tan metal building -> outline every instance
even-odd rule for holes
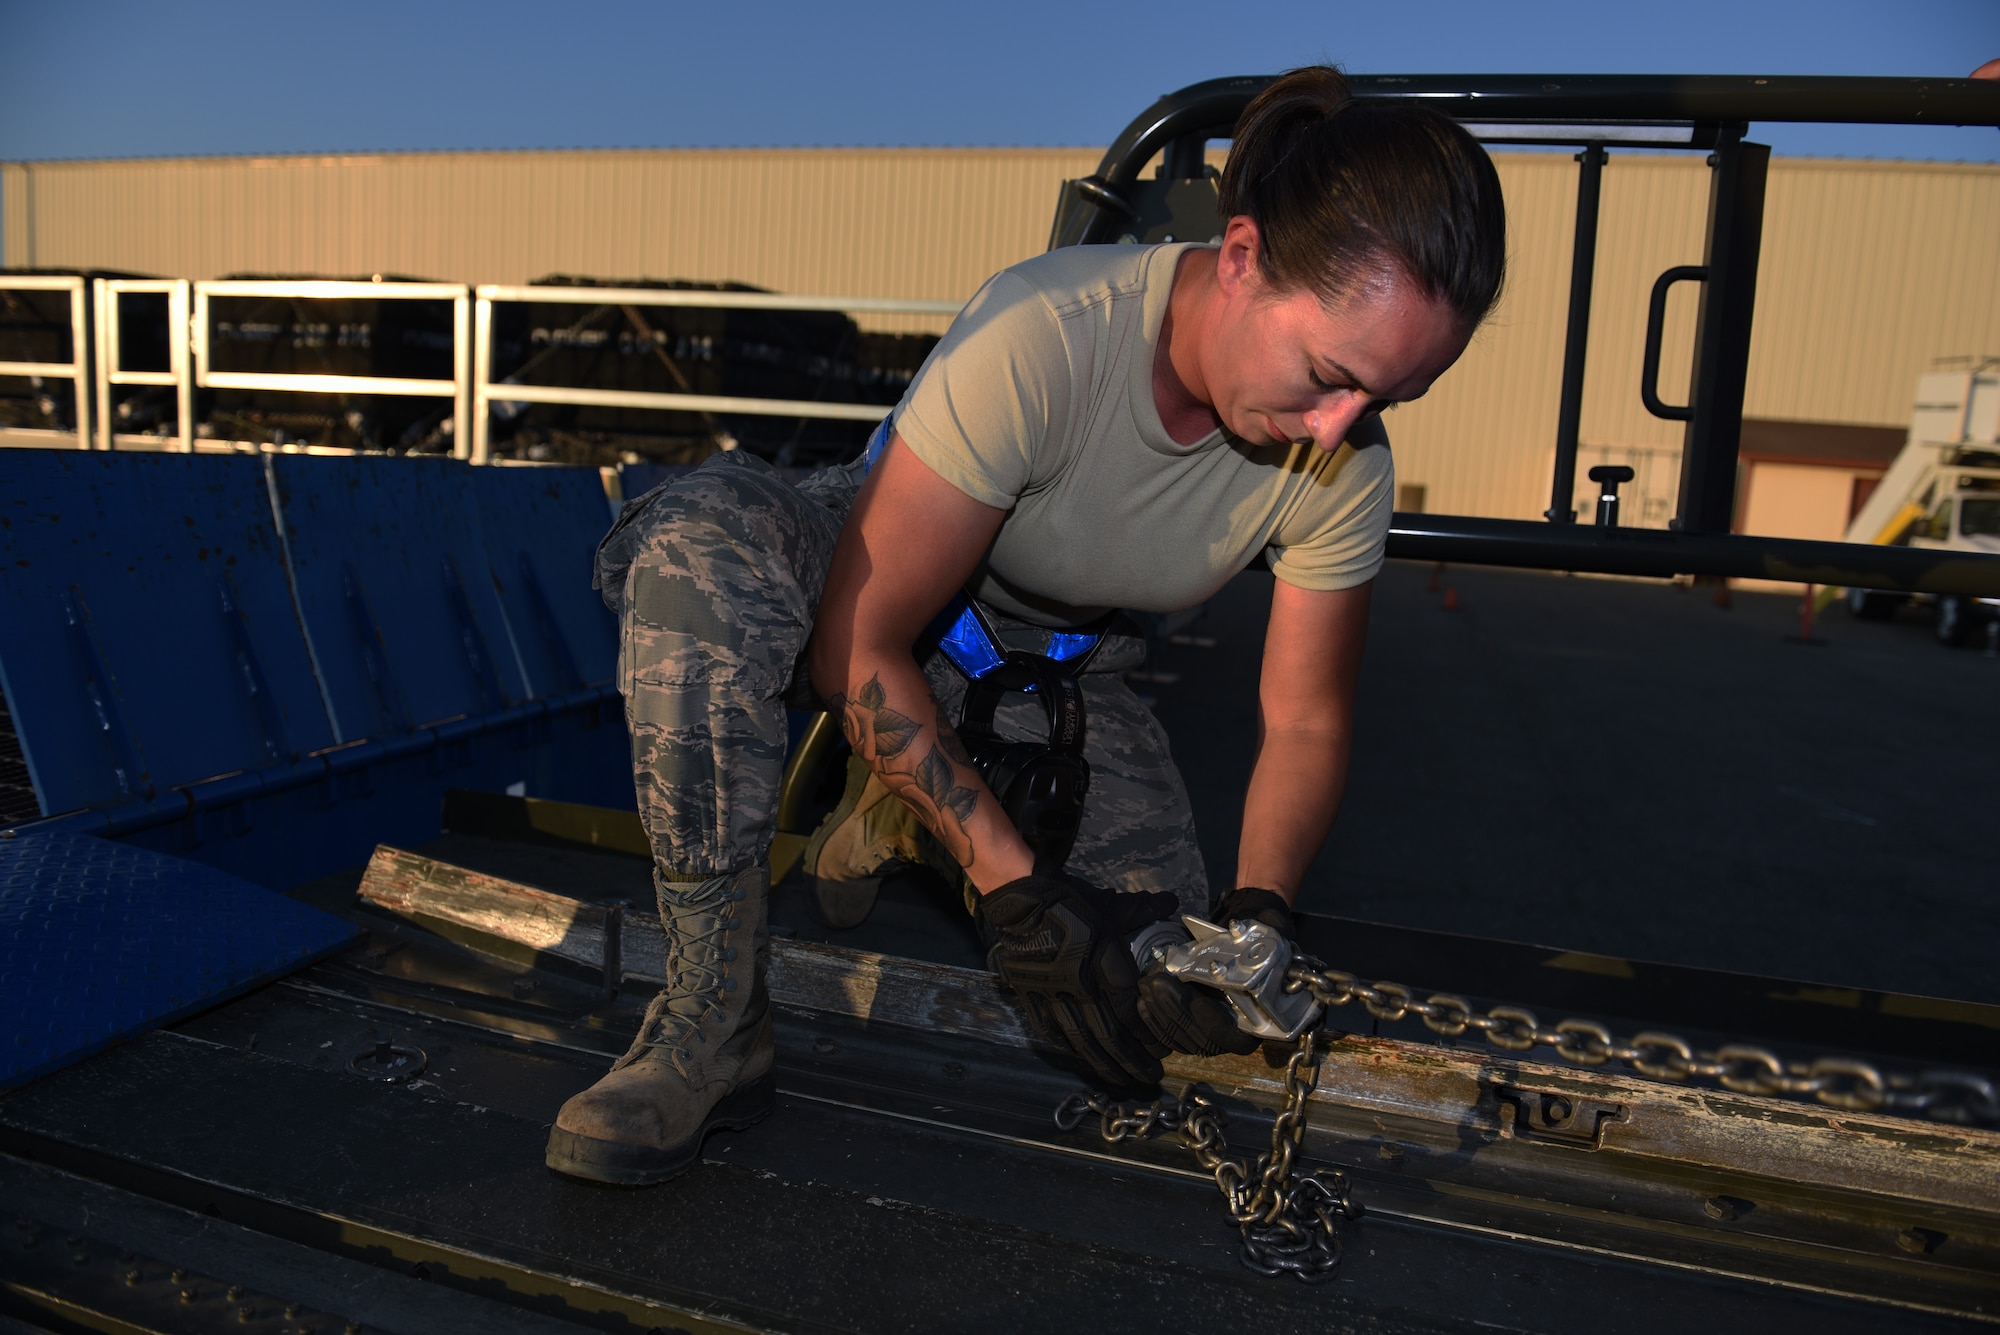
[[[389,273],[463,282],[523,282],[549,273],[742,281],[792,293],[964,300],[987,274],[1044,248],[1060,182],[1095,168],[1096,149],[784,149],[398,154],[0,164],[6,265],[113,268],[193,279],[248,272],[337,276]],[[1917,375],[1938,357],[2000,353],[2000,165],[1778,158],[1771,167],[1746,416],[1768,422],[1874,428],[1906,425]],[[1390,420],[1405,503],[1434,511],[1532,518],[1545,509],[1560,377],[1576,169],[1566,153],[1496,153],[1509,204],[1512,266],[1504,304],[1429,399],[1395,410]],[[1632,460],[1642,467],[1631,519],[1663,524],[1677,478],[1680,425],[1649,417],[1638,398],[1646,297],[1659,271],[1701,260],[1708,173],[1698,156],[1615,151],[1607,167],[1582,429],[1583,463]],[[1805,506],[1775,503],[1781,482],[1814,463],[1776,456],[1753,463],[1741,515],[1800,536],[1822,536],[1855,479],[1812,478],[1821,499]],[[1669,400],[1685,396],[1695,292],[1683,284],[1670,301],[1662,389]],[[874,328],[926,328],[926,317],[876,316]]]

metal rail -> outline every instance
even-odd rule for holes
[[[353,393],[448,398],[453,401],[453,455],[460,459],[469,458],[465,429],[469,416],[469,288],[461,284],[319,280],[206,280],[193,283],[193,355],[195,388],[256,389],[309,393]],[[449,380],[318,374],[280,374],[213,371],[210,367],[210,299],[216,297],[253,297],[327,299],[449,300],[453,307],[453,377]]]
[[[474,289],[474,340],[471,401],[472,436],[469,456],[474,464],[490,461],[491,404],[498,402],[777,416],[870,422],[879,421],[888,411],[883,405],[826,403],[814,401],[516,384],[492,379],[492,323],[494,303],[514,303],[783,311],[822,311],[954,315],[963,307],[960,302],[673,289],[491,285]]]
[[[2000,85],[1971,79],[1867,78],[1792,76],[1378,75],[1351,77],[1350,86],[1361,99],[1417,100],[1453,117],[1486,141],[1549,144],[1641,144],[1657,147],[1711,148],[1722,127],[1760,121],[1964,125],[2000,125]],[[1110,240],[1118,192],[1134,183],[1148,163],[1177,140],[1229,138],[1243,109],[1276,75],[1208,79],[1164,96],[1131,122],[1107,150],[1096,175],[1114,197],[1090,199],[1094,215],[1076,220],[1082,230],[1057,244]],[[1202,156],[1183,152],[1179,160],[1199,164]]]
[[[115,449],[112,396],[112,386],[162,386],[175,388],[177,398],[176,447],[181,453],[194,451],[193,395],[194,381],[189,360],[191,283],[184,279],[96,279],[93,284],[93,308],[96,353],[97,449]],[[120,296],[127,294],[164,294],[168,297],[167,340],[170,362],[168,371],[136,371],[120,366],[121,328]]]
[[[70,314],[72,358],[70,362],[0,362],[0,376],[12,376],[68,379],[73,384],[77,448],[89,449],[92,441],[90,362],[84,278],[80,276],[0,275],[0,291],[68,291],[70,298]]]
[[[1756,578],[1838,587],[1987,596],[2000,589],[2000,557],[1941,549],[1585,525],[1398,512],[1392,519],[1387,554],[1401,559],[1663,578],[1686,575]]]

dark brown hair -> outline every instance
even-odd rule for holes
[[[1430,299],[1447,305],[1471,326],[1483,319],[1499,295],[1505,267],[1505,216],[1499,181],[1489,156],[1468,133],[1448,117],[1414,102],[1352,98],[1346,79],[1333,67],[1315,66],[1288,71],[1255,98],[1241,116],[1219,188],[1222,217],[1249,216],[1259,227],[1263,278],[1281,290],[1310,290],[1326,301],[1336,300],[1386,267],[1397,270]]]

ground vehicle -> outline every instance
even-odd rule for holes
[[[1920,377],[1908,442],[1849,526],[1847,541],[1910,546],[1935,551],[2000,552],[2000,363],[1985,361],[1964,369],[1939,370]],[[1949,647],[1971,643],[1983,628],[1989,636],[2000,630],[2000,601],[1965,592],[1918,596],[1936,604],[1936,637]],[[1860,618],[1886,618],[1906,600],[1893,594],[1854,587],[1846,592],[1848,610]]]
[[[646,892],[629,814],[485,793],[446,802],[440,849],[385,852],[367,948],[350,950],[281,987],[209,1010],[11,1093],[0,1103],[9,1267],[31,1271],[38,1314],[277,1328],[276,1297],[406,1329],[1098,1326],[1107,1329],[1235,1322],[1460,1328],[1502,1307],[1514,1323],[1571,1329],[1709,1324],[1879,1327],[1886,1301],[1906,1328],[1991,1312],[1998,1272],[1999,1103],[1984,1076],[1895,1091],[1965,1118],[1923,1123],[1886,1106],[1865,1062],[1794,1075],[1798,1051],[1877,1051],[1992,1068],[1992,1008],[1656,968],[1595,954],[1325,925],[1312,945],[1399,975],[1412,960],[1472,994],[1756,1038],[1781,1046],[1777,1075],[1833,1097],[1816,1103],[1771,1098],[1759,1077],[1760,1048],[1737,1052],[1722,1092],[1435,1043],[1391,995],[1380,997],[1321,1092],[1305,1153],[1375,1173],[1366,1186],[1381,1215],[1429,1222],[1378,1237],[1386,1260],[1349,1268],[1361,1291],[1255,1288],[1233,1269],[1207,1182],[1170,1153],[1056,1136],[1046,1125],[1065,1088],[965,961],[899,959],[800,943],[783,951],[787,1137],[723,1148],[714,1173],[645,1199],[550,1182],[535,1157],[550,1091],[621,1047],[635,998],[617,984],[654,977],[659,958],[617,900]],[[220,603],[211,583],[177,586],[160,636],[217,641],[214,680],[297,688],[281,697],[309,718],[321,695],[381,722],[289,761],[262,688],[153,701],[212,742],[233,721],[243,746],[138,795],[111,782],[132,729],[105,689],[79,701],[78,764],[108,784],[63,823],[78,842],[136,855],[152,847],[252,871],[310,850],[350,867],[380,841],[435,839],[440,791],[476,768],[483,782],[603,741],[565,744],[579,718],[604,704],[602,642],[552,581],[504,581],[515,612],[485,623],[466,551],[530,525],[480,528],[422,610],[441,634],[409,656],[384,589],[279,510],[305,490],[304,470],[257,459],[243,497],[259,545],[233,567],[245,597]],[[1742,123],[1755,118],[1944,115],[2000,125],[2000,89],[1816,80],[1362,80],[1377,95],[1438,96],[1498,139],[1669,143],[1716,156],[1710,258],[1679,532],[1403,516],[1396,551],[1433,560],[1650,573],[1770,575],[1946,593],[2000,594],[2000,560],[1729,535],[1762,159]],[[1058,233],[1145,216],[1138,174],[1161,147],[1174,164],[1226,129],[1261,80],[1219,81],[1164,99],[1080,184]],[[120,647],[97,634],[62,565],[46,596],[74,612],[49,638],[108,686]],[[1254,1132],[1283,1090],[1256,1060],[1176,1070],[1227,1087]],[[446,704],[411,704],[388,670],[426,657],[466,679]],[[258,652],[256,613],[287,625],[289,598],[313,632],[287,661]],[[441,1069],[431,1083],[364,1083],[421,1041]],[[8,661],[10,697],[25,728],[51,701]],[[148,871],[190,896],[187,858],[159,858]],[[422,515],[426,534],[478,507],[462,500]],[[431,475],[468,491],[487,484],[436,460]],[[148,940],[165,935],[159,900],[139,904]],[[4,844],[30,846],[63,833],[27,826]],[[389,546],[380,512],[364,512],[373,546]],[[346,679],[329,683],[336,646],[353,654]],[[513,700],[503,642],[531,700]]]

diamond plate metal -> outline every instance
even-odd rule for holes
[[[247,881],[196,863],[103,839],[46,832],[0,839],[0,1014],[10,1015],[0,1053],[0,1089],[12,1087],[292,971],[357,937],[353,925]]]

